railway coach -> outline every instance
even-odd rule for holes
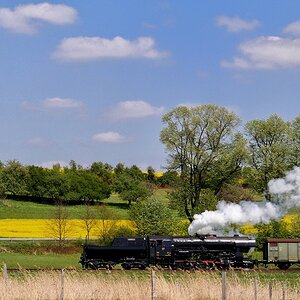
[[[300,263],[300,239],[295,239],[273,238],[267,238],[263,246],[263,262],[265,265],[269,264],[273,264],[279,268],[283,270],[288,269],[291,265]]]

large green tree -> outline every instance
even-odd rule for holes
[[[19,162],[16,160],[9,160],[2,168],[0,174],[0,185],[3,192],[6,193],[14,195],[24,195],[28,193],[27,184],[29,177],[28,169]]]
[[[63,198],[67,191],[66,179],[64,173],[59,170],[58,168],[48,169],[36,166],[29,166],[28,169],[29,173],[28,186],[28,191],[31,196],[40,197],[45,197],[49,198],[58,199]]]
[[[290,154],[288,162],[289,168],[290,169],[291,169],[296,166],[300,166],[300,116],[298,116],[292,121],[288,123],[289,127],[289,146]]]
[[[152,191],[145,181],[146,178],[142,171],[135,165],[129,167],[123,168],[123,164],[118,164],[119,168],[121,166],[118,171],[115,175],[114,184],[114,190],[120,195],[121,199],[128,202],[128,206],[130,207],[132,203],[138,201],[142,200],[151,195]]]
[[[150,197],[133,205],[130,210],[131,219],[135,221],[137,228],[137,233],[141,235],[164,235],[173,234],[179,221],[174,214],[174,211],[168,208],[167,205],[158,199]]]
[[[282,118],[275,114],[274,114],[265,120],[254,120],[250,121],[245,125],[245,129],[249,144],[250,160],[250,165],[253,167],[252,172],[249,173],[250,181],[257,191],[265,193],[265,197],[269,200],[269,195],[267,189],[268,182],[274,178],[282,177],[288,168],[288,161],[290,156],[289,143],[289,130],[288,125]]]
[[[124,173],[118,176],[115,180],[114,189],[120,196],[122,200],[127,201],[129,207],[131,206],[132,202],[136,202],[137,201],[142,200],[151,195],[151,191],[147,185],[141,179],[131,175],[128,173],[124,172]]]
[[[236,132],[239,123],[239,119],[235,114],[224,107],[213,105],[200,105],[202,106],[190,107],[181,106],[176,108],[164,115],[162,121],[165,126],[161,132],[160,139],[165,146],[166,150],[169,155],[168,166],[170,170],[176,170],[180,175],[180,184],[176,195],[184,209],[187,218],[192,222],[194,211],[200,212],[210,205],[207,202],[207,197],[201,197],[204,190],[210,189],[216,194],[226,182],[230,181],[235,174],[240,170],[243,161],[246,155],[245,146],[245,141],[241,135]]]
[[[92,172],[88,170],[65,170],[66,181],[67,187],[67,192],[64,196],[65,199],[72,200],[101,200],[109,197],[111,193],[111,189],[109,185],[101,180],[102,179]]]

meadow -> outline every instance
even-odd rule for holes
[[[155,272],[155,285],[151,279],[151,271],[137,272],[106,272],[102,271],[96,272],[70,271],[65,271],[62,277],[62,272],[46,271],[39,272],[20,272],[17,274],[10,274],[1,276],[0,281],[0,299],[28,299],[32,300],[37,299],[100,299],[106,300],[115,299],[133,300],[144,299],[151,299],[153,291],[157,299],[163,300],[180,299],[185,300],[222,299],[222,281],[220,272],[207,272],[181,273]],[[282,299],[283,295],[287,299],[299,299],[300,294],[299,275],[293,282],[270,277],[266,280],[260,273],[245,273],[227,272],[226,289],[227,299],[246,300],[254,299],[255,292],[259,299],[270,299],[270,287],[271,285],[272,299]],[[153,285],[156,289],[151,289]]]
[[[32,240],[39,239],[54,238],[53,233],[49,228],[49,219],[53,214],[54,206],[43,204],[10,200],[5,199],[0,201],[0,238],[5,238],[12,239],[12,241],[0,241],[0,264],[5,262],[9,268],[15,268],[19,267],[26,268],[63,268],[67,267],[80,268],[78,262],[81,250],[80,244],[84,242],[86,235],[86,231],[83,220],[81,218],[84,207],[79,205],[75,206],[68,206],[68,230],[66,237],[70,239],[79,239],[76,247],[70,247],[63,254],[55,250],[55,245],[51,247],[40,245],[42,242]],[[119,198],[117,194],[113,194],[110,198],[104,201],[113,213],[110,220],[104,220],[98,219],[89,236],[97,243],[99,238],[103,232],[104,228],[127,228],[134,232],[134,223],[129,219],[128,208],[126,203]],[[168,190],[155,190],[155,196],[166,202],[168,201],[167,195]],[[243,229],[244,234],[251,235],[256,233],[256,229],[251,225],[245,225]],[[283,217],[286,222],[291,222],[293,215]],[[14,238],[26,238],[30,241],[13,241]]]

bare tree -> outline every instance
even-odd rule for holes
[[[105,205],[100,205],[99,208],[99,217],[100,219],[98,225],[99,234],[99,238],[101,242],[106,243],[111,240],[114,235],[114,233],[116,230],[116,225],[117,221],[116,217],[116,213],[111,210],[110,208]]]
[[[63,204],[62,201],[58,201],[47,224],[48,231],[51,235],[53,237],[57,239],[59,243],[59,247],[62,248],[66,239],[70,234],[71,230],[71,228],[69,220],[69,215],[67,209]]]
[[[84,207],[84,209],[80,217],[82,221],[82,226],[86,231],[86,239],[89,240],[91,231],[97,224],[97,220],[96,215],[97,213],[95,207],[94,207],[87,201],[86,200]]]

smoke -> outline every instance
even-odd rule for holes
[[[292,171],[288,172],[284,178],[276,179],[271,180],[268,184],[269,193],[273,195],[275,201],[280,205],[286,209],[293,207],[300,207],[300,167],[295,167]]]
[[[214,211],[204,211],[203,213],[194,215],[194,220],[190,225],[188,229],[189,234],[192,235],[196,233],[201,234],[215,234],[221,232],[232,230],[232,225],[257,224],[262,223],[267,224],[273,219],[279,221],[289,208],[296,206],[300,207],[300,168],[296,167],[283,178],[271,180],[268,184],[269,193],[272,195],[272,202],[265,201],[261,202],[242,201],[238,204],[221,201],[217,204],[217,209]]]

